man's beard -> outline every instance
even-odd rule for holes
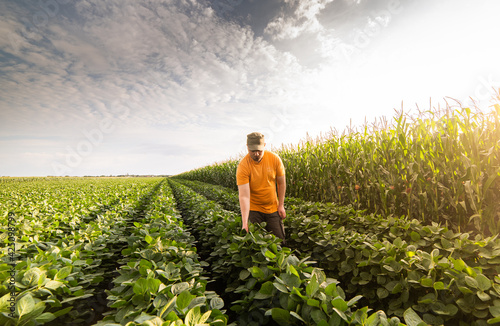
[[[259,162],[262,160],[264,154],[263,152],[261,156],[257,158],[253,156],[250,157],[254,160],[254,161],[258,163]]]

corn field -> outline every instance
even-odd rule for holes
[[[335,132],[313,139],[308,139],[295,146],[284,146],[274,150],[282,159],[286,169],[287,195],[312,201],[331,202],[382,215],[408,216],[427,224],[435,222],[461,232],[472,231],[486,235],[497,234],[500,230],[500,105],[496,104],[490,112],[484,112],[477,109],[465,108],[424,111],[413,117],[400,111],[391,122],[363,127],[362,131],[352,130],[339,134]],[[234,159],[182,173],[182,178],[203,181],[236,189],[235,173],[239,159]]]

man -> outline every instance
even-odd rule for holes
[[[286,213],[284,207],[284,201],[286,188],[285,171],[284,166],[279,156],[271,152],[265,150],[264,134],[254,132],[247,135],[247,143],[248,153],[240,162],[237,168],[236,176],[239,194],[239,199],[242,218],[242,228],[248,232],[248,222],[255,223],[267,222],[266,229],[274,234],[285,241],[285,234],[282,220],[286,218]]]

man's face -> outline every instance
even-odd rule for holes
[[[260,162],[262,159],[264,154],[264,150],[249,150],[249,154],[252,159],[256,162]]]

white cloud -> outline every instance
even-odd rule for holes
[[[273,19],[266,27],[264,32],[269,35],[275,40],[292,39],[296,38],[304,33],[315,33],[323,31],[324,27],[318,21],[317,16],[326,6],[329,3],[334,1],[332,0],[315,0],[311,1],[307,0],[285,0],[284,2],[291,8],[286,8],[294,13],[292,15],[284,11],[278,16]]]

